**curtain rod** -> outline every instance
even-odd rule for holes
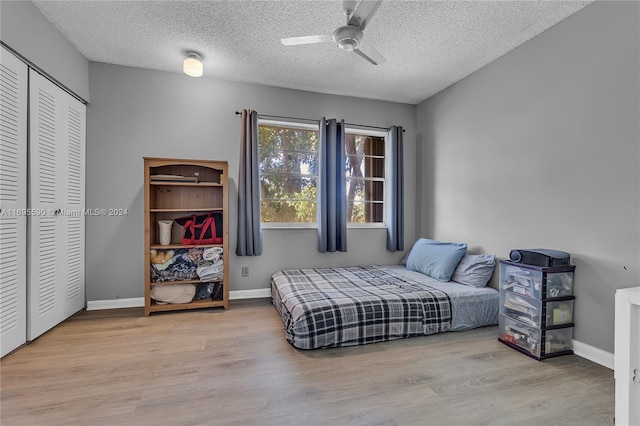
[[[302,121],[317,123],[320,121],[318,120],[308,119],[304,118],[290,117],[283,116],[269,115],[258,114],[258,116],[262,118],[283,119]],[[384,127],[365,125],[349,123],[344,124],[348,126],[353,126],[367,128],[384,130],[388,131],[390,129]],[[241,115],[241,112],[235,111],[235,115]],[[402,132],[405,132],[404,128]]]

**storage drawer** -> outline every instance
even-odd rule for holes
[[[501,263],[501,270],[500,274],[501,280],[501,289],[537,299],[541,299],[542,291],[542,272],[528,269],[518,266]]]
[[[500,313],[512,318],[520,321],[528,325],[540,328],[541,324],[542,302],[513,292],[504,291],[500,293]]]
[[[573,326],[568,328],[557,329],[551,330],[546,330],[545,335],[545,354],[551,354],[565,351],[572,350],[572,346]]]
[[[572,323],[573,319],[573,308],[574,300],[565,300],[563,301],[550,301],[546,302],[546,323],[547,327],[550,326],[567,324]]]
[[[540,342],[541,332],[540,330],[508,317],[504,315],[500,315],[499,322],[499,336],[504,341],[510,343],[523,349],[538,358],[540,357]]]
[[[501,289],[536,299],[541,299],[571,296],[573,295],[573,284],[574,266],[566,266],[547,268],[541,268],[529,265],[520,264],[516,264],[506,261],[500,261],[500,287]]]
[[[569,296],[573,296],[573,272],[555,272],[557,273],[548,272],[546,279],[546,297],[551,298]]]

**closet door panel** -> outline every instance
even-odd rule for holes
[[[60,266],[64,259],[64,252],[67,246],[63,218],[60,212],[63,207],[59,199],[62,194],[59,177],[62,172],[62,131],[61,96],[62,90],[36,72],[30,71],[30,141],[29,168],[31,172],[30,179],[30,208],[47,214],[29,216],[29,225],[30,235],[28,249],[30,262],[28,280],[28,316],[27,339],[32,340],[64,319],[62,301],[57,289],[63,277]]]
[[[31,216],[30,223],[28,298],[28,318],[27,337],[30,341],[83,308],[85,303],[84,260],[84,246],[85,230],[84,226],[86,107],[79,101],[34,71],[31,71],[30,90],[30,150],[29,161],[31,173],[30,184],[30,207],[48,214]]]
[[[26,341],[27,308],[26,291],[26,235],[27,226],[26,215],[18,213],[27,208],[27,101],[28,75],[27,66],[5,48],[0,48],[0,237],[0,356],[4,356]]]
[[[63,168],[66,177],[61,181],[64,188],[63,195],[63,203],[65,210],[72,213],[63,218],[65,223],[67,240],[65,262],[63,270],[66,287],[62,293],[64,297],[63,304],[63,314],[65,318],[84,308],[85,304],[84,261],[85,222],[83,212],[85,196],[85,173],[86,107],[81,103],[66,93],[63,115],[63,139],[65,143],[63,149]]]

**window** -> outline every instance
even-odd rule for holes
[[[276,224],[288,226],[317,226],[317,204],[318,126],[267,120],[259,120],[259,135],[261,218],[262,224]],[[349,225],[364,224],[385,224],[385,132],[366,132],[361,130],[347,129],[345,139],[345,160],[347,211]]]
[[[385,210],[384,206],[385,192],[385,139],[383,135],[361,134],[348,130],[345,139],[346,169],[347,217],[349,223],[385,223]]]
[[[263,120],[259,124],[259,142],[261,197],[261,222],[266,223],[315,224],[317,207],[316,193],[318,178],[317,174],[318,150],[318,126],[275,122]]]

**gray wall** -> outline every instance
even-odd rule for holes
[[[597,2],[417,107],[397,104],[205,79],[194,79],[181,75],[88,62],[30,3],[1,1],[0,6],[0,39],[80,96],[89,101],[87,135],[87,208],[129,208],[127,217],[87,217],[87,300],[139,297],[143,295],[142,156],[228,159],[231,181],[230,215],[235,216],[239,121],[233,111],[249,107],[268,114],[316,118],[322,116],[343,118],[348,122],[387,126],[398,124],[405,126],[406,241],[409,249],[415,235],[468,242],[470,250],[494,253],[504,258],[511,248],[540,246],[570,251],[576,266],[576,340],[613,352],[614,290],[639,284],[640,247],[639,60],[639,6],[637,2]],[[384,229],[351,229],[348,254],[317,254],[315,230],[264,230],[265,255],[254,258],[231,257],[231,290],[267,288],[270,274],[278,268],[396,262],[402,255],[386,252]],[[240,278],[241,266],[250,266],[250,278]],[[235,248],[235,222],[231,220],[231,247]]]
[[[596,2],[549,30],[418,106],[417,148],[423,167],[417,174],[422,187],[427,189],[418,202],[421,219],[417,226],[421,234],[444,240],[467,241],[471,247],[506,258],[511,248],[544,247],[569,251],[577,268],[575,276],[575,339],[612,353],[614,345],[614,295],[616,289],[639,285],[640,247],[640,137],[639,126],[640,84],[639,55],[640,49],[639,2]]]
[[[0,1],[0,39],[8,46],[47,73],[52,77],[84,100],[89,101],[89,68],[87,59],[51,24],[33,4],[28,1]]]
[[[87,208],[127,208],[129,215],[124,217],[86,217],[86,267],[87,301],[143,297],[143,156],[156,157],[205,158],[229,161],[230,167],[230,246],[235,254],[237,197],[236,182],[238,173],[240,118],[233,113],[246,107],[265,114],[309,118],[332,117],[343,118],[346,122],[387,127],[396,124],[405,127],[406,222],[405,237],[410,245],[415,234],[413,214],[416,208],[412,194],[416,192],[415,171],[415,106],[306,92],[203,78],[195,79],[182,74],[170,73],[96,63],[90,63],[90,84],[91,100],[87,112],[87,174],[86,190]],[[281,268],[397,262],[403,254],[386,252],[386,229],[350,229],[348,235],[348,253],[317,253],[317,230],[277,230],[265,229],[264,234],[264,254],[258,258],[230,256],[230,291],[269,288],[270,274]],[[241,278],[241,266],[250,267],[250,277]]]

